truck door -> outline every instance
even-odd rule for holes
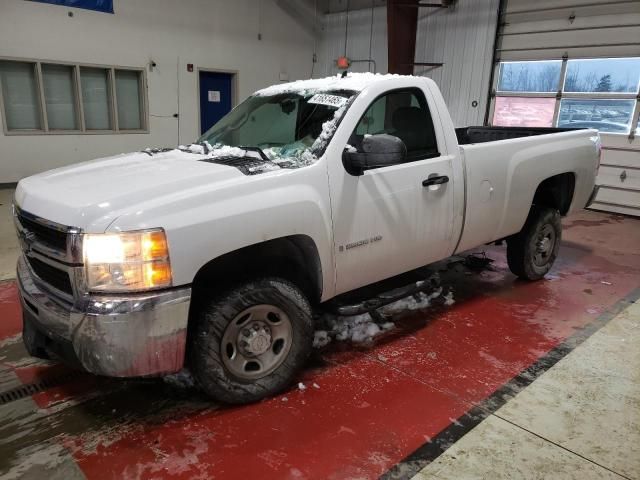
[[[436,136],[431,110],[423,91],[417,88],[406,88],[385,93],[374,100],[359,121],[349,140],[349,146],[357,148],[365,135],[384,133],[399,137],[407,146],[407,155],[403,163],[367,170],[361,175],[351,175],[344,169],[341,159],[330,159],[329,167],[336,264],[336,295],[410,270],[447,257],[451,253],[454,207],[454,195],[451,157],[441,153]],[[435,179],[442,183],[423,186],[423,182]]]

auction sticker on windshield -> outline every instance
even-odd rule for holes
[[[331,107],[339,108],[346,103],[348,99],[344,97],[336,95],[324,94],[315,94],[309,99],[307,103],[312,104],[316,104],[323,105]]]

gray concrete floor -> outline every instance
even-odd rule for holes
[[[17,237],[13,226],[12,209],[13,189],[0,189],[0,281],[15,277],[15,272],[16,264],[19,254],[19,247]]]
[[[438,479],[640,479],[640,304],[636,303],[625,310],[502,407],[491,415],[415,476],[414,480]]]

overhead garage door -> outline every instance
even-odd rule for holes
[[[640,71],[640,0],[538,0],[507,0],[502,3],[501,21],[496,44],[496,61],[488,120],[495,125],[592,127],[600,130],[603,146],[600,170],[597,181],[602,187],[592,208],[640,216],[640,131],[638,127]]]

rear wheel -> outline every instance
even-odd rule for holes
[[[542,278],[551,268],[557,256],[561,239],[561,222],[558,210],[546,207],[533,207],[522,230],[517,234],[507,239],[507,259],[509,268],[513,273],[521,278],[529,280],[537,280]]]
[[[196,315],[191,337],[190,352],[190,366],[197,382],[204,391],[215,399],[228,403],[239,404],[252,402],[277,393],[287,387],[304,364],[312,348],[313,324],[309,302],[297,287],[285,280],[277,278],[266,278],[243,284],[208,302],[202,302]]]

